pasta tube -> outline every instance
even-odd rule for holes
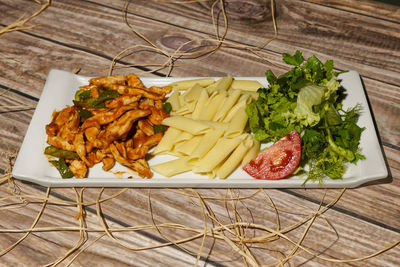
[[[201,92],[205,89],[198,84],[196,84],[188,90],[182,95],[185,102],[192,102],[197,101],[200,96]]]
[[[238,137],[233,139],[223,138],[219,139],[215,146],[202,158],[198,162],[194,163],[195,167],[193,169],[194,172],[207,173],[211,171],[219,164],[226,159],[229,154],[238,146],[243,139]]]
[[[192,163],[203,157],[205,155],[212,149],[217,142],[219,138],[223,135],[224,131],[224,130],[220,128],[218,129],[214,129],[207,132],[202,138],[200,142],[196,147],[191,155],[189,156],[188,161],[192,162]]]
[[[194,119],[198,119],[199,118],[201,113],[204,109],[205,106],[208,101],[209,97],[208,92],[205,90],[203,90],[200,95],[198,100],[196,104],[196,106],[192,114],[192,118]]]
[[[215,121],[222,121],[226,115],[229,111],[234,105],[238,100],[241,94],[241,91],[239,90],[231,90],[230,93],[223,106],[218,110],[213,119]]]
[[[208,86],[216,82],[215,81],[213,78],[199,78],[201,79],[196,79],[179,81],[169,84],[171,85],[173,89],[182,90],[186,90],[192,87],[197,83],[201,86],[204,87]]]
[[[233,89],[236,89],[250,91],[256,92],[258,89],[263,87],[258,81],[250,80],[238,80],[234,79],[231,85],[232,90]]]
[[[242,106],[235,114],[235,115],[229,124],[229,126],[225,134],[226,137],[228,137],[232,138],[236,136],[238,136],[243,133],[243,132],[248,120],[248,115],[247,115],[245,110],[245,106]]]
[[[199,117],[199,119],[204,120],[212,120],[215,115],[220,107],[222,106],[226,98],[224,94],[222,94],[215,92],[210,98],[206,106],[206,107],[201,113]]]
[[[173,92],[168,99],[168,101],[171,105],[172,107],[172,111],[176,111],[177,110],[181,107],[179,99],[179,91],[175,90],[177,91],[173,91]]]
[[[175,128],[169,127],[171,128],[168,128],[163,137],[152,153],[153,155],[165,153],[169,152],[172,148],[175,142],[175,139],[183,132]]]
[[[174,175],[186,172],[191,170],[192,168],[187,162],[187,157],[182,157],[174,160],[158,164],[151,167],[153,171],[163,175],[163,176],[170,177]]]
[[[185,117],[177,115],[165,118],[162,122],[163,125],[169,126],[189,133],[193,135],[204,134],[207,130],[211,129],[210,128],[209,124],[200,121]]]
[[[190,139],[179,143],[175,145],[175,149],[174,150],[178,153],[186,155],[191,155],[194,151],[196,147],[200,144],[200,140],[201,141],[203,136],[199,136],[201,135],[197,136],[194,136]]]
[[[238,147],[234,150],[227,160],[217,169],[216,174],[220,179],[225,179],[230,174],[234,171],[241,162],[247,151],[253,146],[253,142],[252,137],[248,136],[244,141],[240,143]]]
[[[226,116],[223,120],[223,122],[230,122],[235,115],[238,110],[243,107],[247,107],[246,106],[251,100],[249,96],[247,95],[242,95],[239,99],[237,103],[232,107]]]
[[[249,162],[257,156],[260,151],[260,141],[256,140],[253,136],[253,143],[252,147],[249,150],[244,156],[242,161],[241,166],[243,166]]]
[[[209,93],[214,93],[212,92],[218,91],[222,92],[223,91],[227,91],[229,88],[233,80],[232,76],[230,75],[229,75],[225,77],[220,79],[216,82],[215,86],[209,87]]]

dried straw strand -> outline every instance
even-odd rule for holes
[[[20,239],[13,244],[11,245],[7,248],[1,251],[0,252],[0,256],[2,256],[10,251],[23,241],[26,237],[28,237],[32,230],[36,225],[39,221],[44,211],[47,204],[47,201],[44,201],[41,208],[38,213],[31,226]],[[50,192],[50,188],[48,188],[46,192],[46,196],[48,196]]]
[[[41,14],[44,11],[51,5],[51,0],[47,0],[44,4],[41,5],[40,9],[27,18],[23,19],[23,17],[19,18],[18,20],[11,24],[1,29],[0,30],[0,35],[10,32],[15,31],[25,30],[29,30],[37,26],[35,25],[29,26],[25,26],[25,24],[32,20],[34,18]],[[37,1],[36,1],[35,2],[39,4],[41,3]]]

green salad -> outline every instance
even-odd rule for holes
[[[295,129],[301,134],[301,161],[294,173],[307,175],[304,183],[310,180],[317,181],[321,184],[326,176],[332,179],[342,179],[347,163],[356,164],[358,160],[366,158],[360,153],[360,138],[364,129],[356,125],[360,114],[361,106],[357,105],[348,109],[343,109],[342,100],[346,97],[345,92],[338,79],[339,72],[334,71],[334,65],[332,59],[322,63],[317,57],[313,56],[305,60],[301,52],[297,50],[294,55],[283,53],[283,61],[294,67],[282,75],[276,77],[270,69],[265,73],[269,84],[267,88],[262,88],[258,90],[259,95],[257,100],[247,106],[246,111],[248,115],[250,129],[254,134],[256,139],[262,142],[275,142]],[[305,169],[307,163],[310,168]]]

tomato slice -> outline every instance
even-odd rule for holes
[[[257,155],[257,157],[242,167],[248,174],[257,179],[275,180],[285,178],[294,171],[300,162],[301,152],[301,141],[299,133],[295,130],[292,130],[291,132],[283,137],[267,149]]]

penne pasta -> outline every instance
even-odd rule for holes
[[[166,154],[177,157],[183,157],[187,155],[185,154],[175,150],[175,147],[173,147],[172,150],[166,152],[163,154]]]
[[[200,121],[185,117],[177,115],[165,118],[162,122],[162,124],[171,127],[187,132],[193,135],[197,135],[205,133],[205,132],[211,128],[209,124]]]
[[[201,92],[204,90],[203,87],[196,83],[194,86],[189,89],[183,94],[182,94],[184,102],[189,103],[196,101],[197,101],[200,96]]]
[[[155,165],[154,171],[162,174],[168,177],[183,172],[190,171],[207,175],[209,179],[218,177],[225,180],[240,164],[253,158],[258,154],[260,145],[251,135],[245,133],[248,117],[245,111],[246,106],[257,97],[257,88],[262,87],[259,82],[243,80],[235,80],[229,75],[216,81],[208,79],[198,79],[179,82],[171,84],[176,90],[172,93],[170,101],[173,108],[172,116],[164,119],[162,124],[170,127],[165,135],[167,140],[156,147],[153,153],[164,153],[174,155],[180,158],[169,162]],[[178,90],[185,90],[182,94]]]
[[[251,148],[249,150],[244,156],[242,161],[241,166],[243,166],[249,162],[257,156],[260,151],[260,141],[257,140],[253,138],[253,144]]]
[[[196,83],[203,87],[205,87],[215,83],[215,80],[212,78],[201,78],[197,79],[188,80],[178,81],[170,84],[174,90],[186,90],[194,86]]]
[[[200,95],[198,100],[196,104],[196,106],[192,114],[192,118],[194,119],[198,119],[200,116],[200,115],[204,109],[205,106],[209,99],[209,96],[207,91],[205,90],[203,90]]]
[[[200,140],[201,142],[203,136],[199,136],[201,135],[197,136],[193,136],[191,139],[187,140],[186,140],[175,145],[174,151],[183,155],[192,155],[195,149],[200,143]]]
[[[229,95],[227,99],[225,101],[223,106],[218,110],[213,119],[215,121],[222,121],[225,117],[226,115],[229,111],[234,105],[238,100],[241,94],[241,91],[239,90],[232,90]]]
[[[193,171],[201,173],[207,173],[211,171],[218,165],[227,158],[230,153],[241,143],[243,139],[242,136],[233,139],[227,138],[220,138],[217,142],[215,146],[202,158],[198,161],[194,163]]]
[[[232,138],[238,136],[243,133],[248,120],[248,115],[247,115],[245,110],[246,106],[242,106],[244,107],[239,108],[235,115],[232,119],[225,134],[226,137]]]
[[[225,131],[223,132],[227,131],[228,127],[229,127],[229,123],[220,122],[212,121],[203,121],[208,124],[215,130],[219,129]]]
[[[186,163],[187,158],[186,157],[182,157],[174,160],[151,166],[152,170],[163,175],[163,176],[170,177],[174,175],[186,172],[191,170],[192,168],[193,167]]]
[[[207,132],[202,138],[199,143],[196,147],[191,155],[189,156],[188,161],[192,163],[197,161],[201,158],[205,156],[214,146],[217,142],[219,138],[223,135],[224,131],[223,129],[215,129]]]
[[[186,141],[191,139],[195,136],[193,134],[186,132],[182,131],[184,132],[181,132],[179,136],[176,137],[175,141],[175,145]]]
[[[251,100],[249,96],[247,95],[242,95],[239,99],[237,103],[233,106],[226,116],[222,121],[225,122],[230,122],[235,115],[238,110],[243,107],[246,107],[247,105]]]
[[[168,99],[168,101],[171,105],[172,106],[172,110],[173,112],[179,109],[180,109],[181,105],[179,99],[179,91],[176,90],[174,91],[173,92]]]
[[[205,174],[207,175],[209,179],[215,179],[217,177],[216,170],[215,169]]]
[[[259,92],[247,91],[242,91],[242,94],[247,95],[249,96],[252,101],[258,100],[257,99],[259,94],[257,93]]]
[[[199,117],[199,119],[204,120],[212,120],[215,115],[220,107],[221,106],[222,106],[226,98],[224,94],[216,92],[214,92],[210,98],[207,104],[201,113]]]
[[[256,92],[258,89],[263,87],[258,81],[250,80],[236,80],[236,79],[232,81],[231,87],[232,89],[236,89],[240,90],[251,91]]]
[[[166,153],[171,150],[175,142],[175,140],[181,133],[181,131],[175,128],[169,127],[171,128],[168,128],[163,137],[159,143],[155,148],[152,153],[154,155],[159,154]]]
[[[183,94],[181,94],[178,96],[179,102],[181,107],[184,107],[186,105]]]
[[[194,102],[190,102],[192,103],[183,103],[185,104],[181,106],[180,109],[174,112],[174,115],[178,115],[185,116],[193,113],[194,110],[196,106],[196,103]]]
[[[225,162],[217,169],[216,174],[220,179],[226,179],[228,175],[229,175],[238,167],[246,153],[253,145],[253,138],[249,135],[244,141],[239,144],[237,148],[236,148]]]
[[[231,75],[229,75],[220,79],[216,82],[215,86],[214,86],[208,88],[209,93],[227,91],[231,85],[233,79]]]

